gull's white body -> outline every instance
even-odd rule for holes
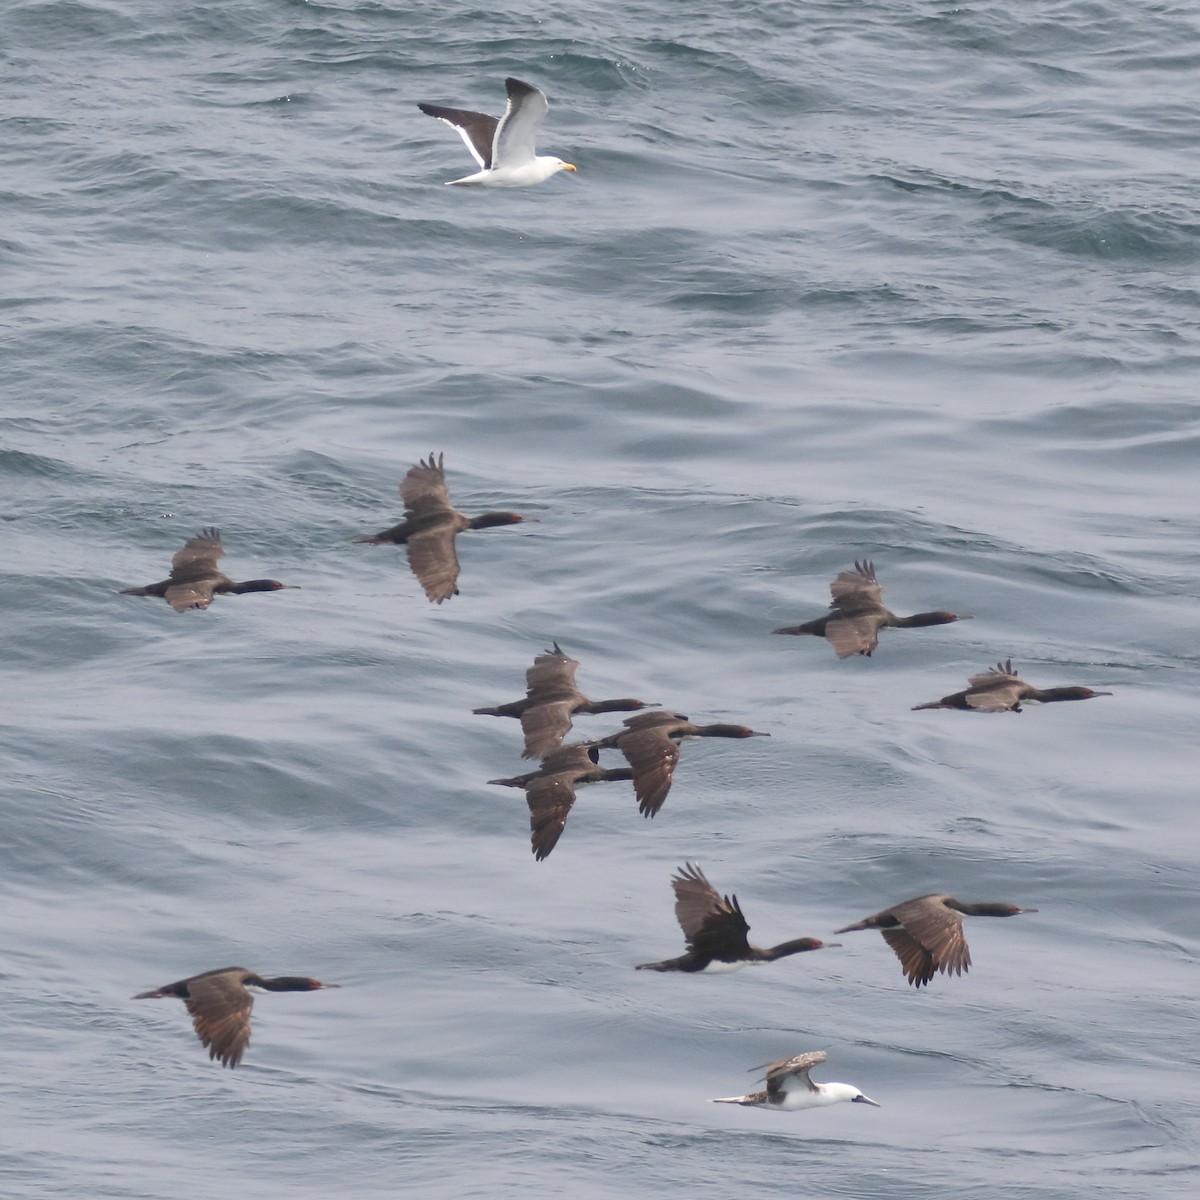
[[[563,169],[573,169],[558,158],[547,156],[534,156],[531,160],[517,165],[501,166],[482,170],[471,175],[452,181],[447,181],[447,186],[523,187],[542,182]]]

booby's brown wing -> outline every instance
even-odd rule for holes
[[[438,523],[411,535],[406,542],[407,555],[410,566],[430,601],[440,603],[456,594],[460,568],[456,553],[455,541],[457,530],[450,521]]]
[[[833,607],[848,609],[861,606],[876,606],[880,604],[883,589],[876,580],[873,562],[867,560],[862,562],[855,561],[855,569],[841,572],[830,585]]]
[[[652,817],[659,811],[666,799],[673,781],[673,774],[680,757],[680,747],[668,736],[667,727],[652,727],[646,728],[633,728],[621,735],[618,745],[634,772],[634,785],[640,812],[647,817]],[[639,714],[639,716],[660,717],[668,714]],[[625,724],[632,724],[633,718]]]
[[[878,613],[844,617],[836,613],[827,620],[825,627],[825,637],[833,647],[839,659],[858,654],[870,654],[877,646],[881,619]]]
[[[823,1051],[812,1051],[766,1065],[767,1096],[780,1096],[788,1091],[800,1088],[814,1092],[818,1090],[809,1077],[811,1068],[825,1061],[828,1055]]]
[[[444,456],[431,454],[427,460],[423,459],[409,470],[400,484],[400,494],[407,510],[418,516],[451,508],[449,493],[442,464]]]
[[[916,971],[922,982],[929,982],[935,969],[944,973],[960,974],[967,970],[971,961],[963,930],[962,915],[944,904],[948,897],[935,895],[905,902],[890,909],[894,918],[900,922],[909,940],[922,950],[924,956],[919,964],[911,948],[898,936],[901,930],[887,929],[881,931],[900,959],[911,981],[918,983],[909,966],[921,968]]]
[[[250,1018],[254,998],[242,983],[243,976],[239,973],[226,972],[196,978],[188,982],[189,997],[185,1002],[194,1024],[195,1032],[213,1059],[232,1069],[239,1064],[250,1039]]]
[[[572,725],[572,702],[565,700],[555,702],[530,704],[521,715],[520,719],[525,741],[523,757],[529,759],[541,759],[559,747]]]
[[[541,862],[551,853],[564,830],[569,813],[577,797],[569,774],[556,774],[533,779],[526,786],[527,801],[530,812],[531,842],[535,858]]]

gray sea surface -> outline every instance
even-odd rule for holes
[[[774,1196],[1048,1200],[1194,1196],[1200,1185],[1197,578],[1200,573],[1200,242],[1196,118],[1200,17],[1195,5],[1098,0],[953,6],[919,1],[423,4],[397,0],[15,0],[0,7],[3,640],[0,832],[0,1191],[5,1197],[172,1198],[199,1191],[257,1197]],[[771,738],[689,743],[659,817],[642,820],[627,784],[584,789],[553,856],[535,864],[523,795],[485,782],[524,770],[518,725],[470,711],[518,697],[532,656],[558,639],[591,696],[640,695],[704,721],[746,722]],[[970,920],[971,973],[913,990],[876,934],[727,977],[634,973],[633,964],[681,952],[668,878],[688,858],[741,901],[760,944],[830,931],[906,897],[935,890],[1040,909],[1012,921]],[[465,512],[512,508],[535,520],[460,537],[461,596],[429,605],[398,549],[349,542],[399,519],[398,480],[429,451],[443,452],[453,499]],[[417,111],[417,100],[499,111],[508,74],[542,86],[552,103],[539,146],[579,167],[528,190],[447,189],[471,164],[454,132]],[[263,997],[238,1071],[209,1062],[180,1003],[131,1001],[132,993],[228,963],[341,983],[342,990]],[[875,657],[838,661],[826,642],[769,635],[823,612],[833,575],[869,557],[898,612],[947,607],[974,621],[884,634]],[[221,528],[233,577],[274,576],[303,590],[220,598],[204,613],[116,593],[163,578],[174,550],[208,524]],[[752,1064],[825,1047],[817,1079],[851,1081],[882,1104],[786,1114],[706,1103],[753,1087]],[[1028,680],[1112,690],[1113,697],[995,716],[910,710],[1009,656]],[[613,715],[579,718],[580,737],[616,729]]]

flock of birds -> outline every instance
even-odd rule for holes
[[[684,739],[715,737],[737,739],[770,736],[735,723],[694,724],[681,712],[636,710],[660,707],[631,697],[593,702],[575,684],[578,664],[555,643],[528,668],[524,698],[473,712],[519,719],[524,740],[523,757],[540,763],[535,771],[488,782],[525,790],[535,860],[545,860],[559,842],[580,785],[631,780],[642,816],[654,818],[669,795]],[[398,525],[353,539],[359,543],[405,545],[410,567],[430,601],[440,604],[458,593],[457,534],[522,521],[514,512],[488,512],[470,519],[452,507],[441,455],[430,455],[409,469],[399,487],[405,511]],[[736,896],[719,894],[695,863],[686,863],[672,878],[676,915],[687,947],[681,956],[637,966],[637,970],[720,974],[836,944],[805,936],[762,949],[748,942],[749,927]],[[549,108],[541,90],[509,76],[503,117],[423,103],[420,110],[455,127],[480,168],[452,185],[514,187],[538,183],[576,166],[535,152],[535,130]],[[908,982],[919,989],[938,973],[962,975],[972,963],[961,920],[964,915],[1004,917],[1038,911],[1005,903],[966,903],[944,893],[909,899],[834,932],[878,930],[897,957]],[[215,969],[138,994],[134,999],[175,998],[183,1000],[210,1058],[236,1068],[248,1044],[254,992],[305,991],[339,986],[295,975],[267,979],[241,966]],[[774,633],[825,638],[840,658],[874,653],[881,629],[933,626],[968,619],[962,614],[935,610],[901,618],[886,608],[872,562],[858,561],[831,582],[831,606],[825,615]],[[216,595],[280,590],[291,586],[269,578],[235,582],[217,568],[225,549],[216,528],[205,528],[173,556],[170,575],[159,583],[125,589],[122,594],[162,598],[178,612],[209,607]],[[827,1059],[824,1051],[811,1051],[763,1065],[765,1090],[713,1101],[788,1111],[850,1101],[879,1107],[851,1083],[813,1083],[809,1072]],[[1078,700],[1112,694],[1083,687],[1035,688],[1018,677],[1009,660],[968,679],[968,688],[914,708],[1020,713],[1022,703]],[[563,744],[575,715],[635,711],[622,728],[602,738]],[[618,750],[628,766],[601,767],[600,753]]]
[[[641,815],[654,818],[668,797],[685,740],[712,737],[743,739],[770,735],[736,723],[695,724],[682,714],[633,697],[593,701],[575,683],[579,664],[554,643],[526,671],[526,695],[516,701],[474,709],[475,714],[514,718],[521,723],[524,758],[539,762],[536,770],[489,783],[524,789],[530,814],[531,844],[535,860],[544,860],[559,842],[580,785],[631,780]],[[354,538],[359,543],[405,545],[411,570],[431,602],[440,603],[457,594],[460,569],[455,543],[460,532],[522,522],[520,513],[491,511],[470,519],[452,506],[441,455],[430,454],[409,469],[399,487],[405,510],[402,520],[384,531]],[[725,973],[837,944],[805,936],[764,949],[748,942],[749,926],[736,896],[718,893],[697,864],[687,862],[672,878],[676,918],[685,939],[685,952],[678,957],[638,965],[636,969],[680,973]],[[834,931],[878,930],[895,954],[909,983],[920,989],[938,973],[962,975],[972,963],[962,924],[964,915],[1006,917],[1038,911],[1005,903],[967,903],[943,893],[909,899]],[[173,998],[184,1000],[198,1036],[212,1058],[231,1068],[239,1065],[249,1040],[254,991],[306,991],[339,986],[299,976],[267,978],[240,966],[209,971],[138,994],[134,999]],[[820,617],[774,633],[826,638],[839,657],[874,654],[881,629],[931,626],[965,619],[963,615],[938,610],[900,618],[886,608],[872,562],[858,561],[832,581],[830,610]],[[280,590],[290,586],[268,578],[236,583],[216,567],[224,549],[217,530],[207,527],[174,555],[169,578],[154,584],[126,589],[120,594],[159,597],[177,611],[208,608],[216,595]],[[879,1106],[852,1084],[812,1082],[809,1071],[827,1058],[823,1051],[813,1051],[765,1064],[765,1090],[713,1102],[789,1110],[849,1102]],[[1022,703],[1076,700],[1111,694],[1082,687],[1035,688],[1018,678],[1008,661],[969,679],[967,689],[914,708],[1020,712]],[[575,716],[634,711],[618,730],[599,738],[565,744]],[[602,751],[619,751],[627,766],[601,767]]]

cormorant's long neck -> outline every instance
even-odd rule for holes
[[[1100,695],[1110,695],[1111,693],[1095,691],[1086,687],[1072,686],[1044,689],[1028,688],[1024,699],[1044,703],[1059,701],[1080,700]]]
[[[946,906],[966,915],[977,915],[1003,917],[1014,915],[1020,910],[1014,908],[1011,904],[986,902],[974,903],[961,902],[954,900],[946,900]]]
[[[755,958],[761,961],[772,961],[802,952],[821,948],[822,944],[819,940],[808,938],[790,940],[767,949],[760,949],[756,947],[751,947]]]
[[[495,526],[522,522],[524,518],[519,514],[508,512],[487,512],[468,521],[467,527],[474,530]]]
[[[243,982],[261,987],[269,991],[303,991],[312,990],[314,980],[306,977],[277,977],[269,979],[254,977]]]
[[[894,627],[922,627],[950,623],[958,620],[957,615],[949,612],[924,612],[905,617],[897,617],[893,615],[888,623]]]
[[[214,591],[238,594],[261,591],[278,590],[285,586],[274,580],[264,579],[230,583],[226,585],[216,585]]]
[[[618,711],[635,711],[644,708],[657,706],[630,697],[610,700],[600,701],[588,701],[575,707],[575,711],[584,714],[599,714]]]

